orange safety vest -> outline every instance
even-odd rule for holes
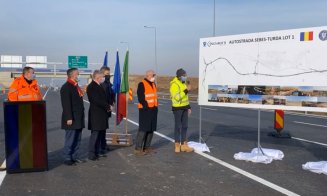
[[[31,84],[28,84],[23,75],[20,77],[15,79],[11,85],[8,94],[8,100],[11,101],[37,101],[42,100],[42,96],[40,92],[40,89],[38,85],[36,80],[33,80]]]
[[[146,102],[147,100],[148,106],[149,108],[156,107],[158,106],[157,95],[157,91],[156,86],[153,82],[152,85],[152,87],[146,80],[142,80],[142,82],[144,86],[145,92],[144,91],[145,97]],[[143,108],[142,104],[138,103],[138,108]]]

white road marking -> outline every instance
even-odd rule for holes
[[[217,109],[210,108],[202,107],[202,109],[208,110],[217,111]]]
[[[1,167],[0,174],[0,188],[1,186],[1,185],[6,175],[6,161],[5,159],[1,166],[0,169]]]
[[[234,166],[221,160],[209,155],[202,152],[196,152],[196,153],[213,161],[236,172],[245,176],[266,186],[267,186],[277,191],[286,195],[298,196],[296,195],[299,195],[286,189],[270,182],[264,179],[254,175],[241,169]]]
[[[43,97],[43,101],[44,100],[47,94],[50,89],[49,87]]]
[[[277,191],[286,195],[297,196],[299,195],[286,189],[270,182],[264,179],[254,175],[241,169],[234,166],[221,160],[207,154],[200,152],[195,152],[198,154],[202,156],[219,164],[247,177],[264,185]],[[159,136],[168,140],[172,142],[175,140],[163,134],[156,131],[154,133]],[[129,119],[127,119],[129,122],[137,126],[139,126],[140,125],[136,122]],[[88,101],[84,100],[84,102],[89,103]],[[125,119],[126,121],[126,118],[124,118]]]
[[[312,126],[323,127],[327,128],[327,126],[325,125],[315,124],[303,122],[297,121],[292,121],[295,123],[300,124],[311,125]]]
[[[322,143],[308,140],[300,138],[294,137],[290,137],[293,139],[306,142],[320,145],[325,146],[327,146],[327,144]]]

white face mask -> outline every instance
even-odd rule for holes
[[[100,83],[106,82],[105,81],[105,77],[102,77],[100,81]]]
[[[155,80],[155,78],[153,77],[149,80],[152,82],[156,81]]]
[[[77,76],[75,80],[77,82],[81,81],[80,80],[79,76]]]
[[[181,80],[182,82],[186,82],[187,78],[186,76],[181,76]]]

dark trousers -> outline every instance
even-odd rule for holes
[[[77,129],[79,130],[65,130],[65,135],[64,154],[64,159],[67,160],[74,160],[79,158],[78,152],[81,140],[82,133],[82,129]]]
[[[146,149],[150,147],[153,136],[153,132],[150,132],[138,131],[136,138],[135,147],[136,150],[142,150]]]
[[[176,110],[174,111],[173,111],[175,122],[174,135],[176,144],[177,143],[184,143],[186,140],[186,136],[188,125],[188,110]]]
[[[100,154],[105,154],[107,151],[106,135],[106,130],[102,130],[104,131],[99,131],[99,135],[100,145],[99,143],[100,149]]]
[[[89,143],[89,152],[88,157],[91,159],[97,158],[99,154],[100,143],[100,139],[99,135],[100,131],[96,130],[98,131],[93,130],[92,129],[90,138]]]

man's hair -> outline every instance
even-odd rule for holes
[[[26,65],[23,69],[22,73],[24,74],[30,71],[30,70],[34,70],[34,68],[27,66]]]
[[[102,74],[100,70],[95,70],[92,75],[92,79],[95,79],[97,75]]]
[[[70,77],[72,76],[73,72],[79,70],[76,68],[71,68],[67,70],[67,76]]]
[[[106,71],[110,71],[110,68],[108,67],[103,66],[102,68],[101,66],[100,72],[103,73]]]

